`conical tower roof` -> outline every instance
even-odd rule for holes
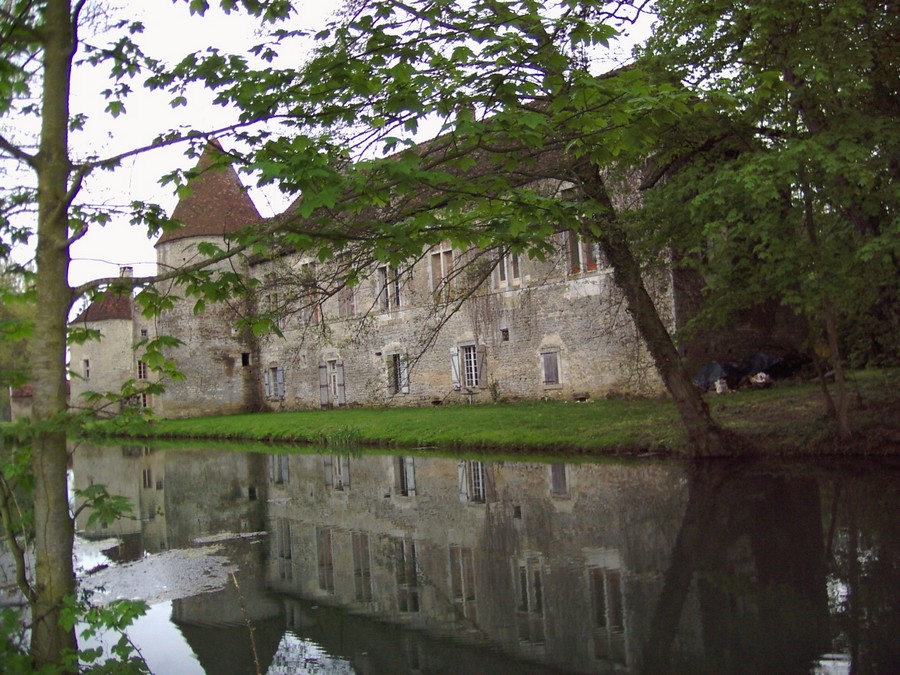
[[[260,221],[261,217],[234,168],[230,165],[216,164],[216,155],[222,152],[221,145],[215,139],[206,146],[196,166],[197,176],[190,183],[191,194],[181,199],[171,215],[183,225],[179,229],[165,232],[160,237],[156,245],[191,237],[222,236],[236,231],[247,224]]]
[[[107,292],[84,309],[72,322],[73,324],[108,320],[131,320],[133,313],[133,303],[130,295],[117,295]]]

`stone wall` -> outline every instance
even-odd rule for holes
[[[183,417],[240,412],[257,409],[259,396],[259,374],[253,353],[255,349],[251,339],[235,325],[246,311],[243,298],[238,297],[225,302],[207,302],[203,311],[195,311],[195,298],[185,298],[184,290],[166,281],[160,291],[178,297],[172,308],[163,312],[152,327],[150,335],[167,335],[177,338],[182,344],[167,353],[177,364],[184,378],[165,382],[166,392],[154,402],[154,412],[167,417]],[[220,239],[195,237],[187,239],[180,239],[157,246],[158,265],[161,270],[171,269],[187,264],[197,257],[196,248],[200,242],[221,243]],[[231,271],[232,266],[240,272],[244,263],[240,258],[220,264],[218,270]]]
[[[567,236],[558,235],[557,254],[542,262],[521,256],[513,280],[510,266],[502,279],[495,255],[453,251],[455,273],[446,296],[435,297],[435,270],[441,250],[432,248],[410,269],[400,271],[399,305],[380,296],[384,275],[373,269],[353,291],[355,314],[348,318],[339,291],[325,296],[313,321],[300,305],[309,298],[297,299],[294,308],[284,312],[283,336],[269,335],[259,340],[263,380],[283,380],[283,390],[270,385],[266,404],[272,409],[319,407],[327,397],[328,404],[370,404],[414,405],[471,400],[477,402],[502,399],[596,397],[623,392],[658,393],[662,386],[638,337],[609,269],[598,263],[595,269],[571,272]],[[466,350],[475,349],[478,366],[477,386],[466,382]],[[265,262],[253,268],[254,277],[277,279],[281,263]],[[343,396],[320,396],[320,388],[331,387],[335,368],[342,370]],[[663,316],[671,316],[671,291],[664,283],[656,288]],[[394,355],[399,355],[408,378],[394,375]],[[556,377],[544,371],[555,363]],[[268,286],[268,299],[276,284]]]
[[[129,319],[106,319],[97,321],[87,321],[78,325],[93,330],[100,330],[100,340],[89,340],[81,344],[71,344],[70,349],[70,367],[71,371],[70,386],[70,400],[73,407],[79,408],[89,406],[84,397],[85,392],[119,392],[122,384],[129,379],[136,378],[134,348],[133,320]],[[114,404],[106,410],[112,414],[118,412],[119,406]],[[109,405],[104,402],[96,405]]]

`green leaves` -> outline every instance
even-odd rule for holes
[[[132,505],[126,497],[118,495],[111,495],[104,485],[96,484],[83,489],[75,489],[76,499],[81,500],[81,504],[77,507],[76,512],[88,509],[90,513],[87,522],[88,529],[97,523],[107,527],[120,518],[131,517]]]

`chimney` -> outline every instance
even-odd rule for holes
[[[133,267],[129,266],[120,266],[120,278],[132,278],[133,274]]]

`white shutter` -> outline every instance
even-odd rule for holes
[[[480,345],[475,348],[476,360],[476,376],[477,382],[476,386],[481,387],[487,386],[486,357],[486,348]]]
[[[450,348],[451,379],[454,390],[460,390],[460,371],[459,352],[459,348],[455,345]]]
[[[329,391],[328,380],[327,365],[324,363],[320,363],[318,367],[320,401],[321,407],[328,407],[330,402],[329,399]]]
[[[264,372],[264,380],[265,398],[271,398],[271,387],[269,371],[267,368]]]
[[[333,460],[332,456],[326,456],[323,458],[324,470],[324,478],[326,487],[333,487]]]
[[[337,391],[338,405],[342,406],[346,404],[345,384],[343,364],[342,361],[337,361],[335,365],[337,384]]]
[[[460,461],[458,465],[459,493],[459,500],[463,502],[468,502],[468,487],[466,471],[466,461]]]
[[[408,394],[409,392],[409,369],[408,356],[404,354],[401,357],[400,363],[399,386],[401,393]]]
[[[276,395],[279,399],[283,400],[285,397],[285,393],[284,372],[282,367],[278,367],[276,370],[276,378],[275,389]]]
[[[415,484],[414,457],[408,456],[403,458],[405,466],[407,493],[410,496],[415,496],[416,492]]]

